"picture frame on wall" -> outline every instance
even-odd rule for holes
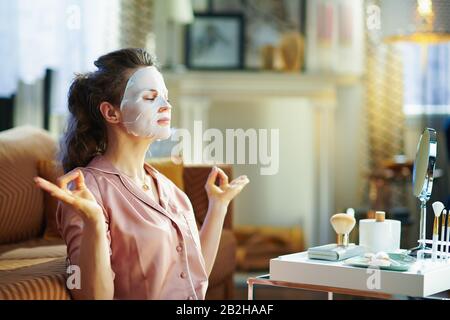
[[[241,13],[244,17],[246,26],[244,35],[245,51],[244,64],[246,69],[261,69],[262,65],[262,48],[268,45],[277,46],[283,35],[289,32],[296,31],[300,33],[303,37],[306,37],[306,14],[307,0],[211,0],[211,12],[218,14],[223,12],[232,13]]]
[[[195,13],[210,13],[211,11],[212,4],[212,0],[192,0],[192,6]]]
[[[187,26],[185,40],[185,64],[190,69],[217,70],[231,70],[242,69],[244,66],[244,19],[242,14],[234,13],[223,13],[219,14],[203,13],[196,13],[195,18],[193,23]]]

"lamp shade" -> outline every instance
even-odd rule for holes
[[[168,16],[170,21],[180,24],[188,24],[194,21],[193,9],[192,5],[191,0],[169,0]]]
[[[446,0],[380,0],[381,18],[381,29],[383,39],[388,42],[397,42],[401,41],[405,42],[434,43],[450,41],[450,1]]]

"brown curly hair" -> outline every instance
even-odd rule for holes
[[[68,95],[68,108],[70,113],[66,131],[61,142],[61,149],[60,158],[64,171],[67,172],[77,167],[85,167],[96,155],[105,153],[108,142],[105,121],[98,106],[103,102],[108,102],[115,106],[119,106],[127,82],[132,70],[139,67],[155,65],[155,58],[142,48],[128,48],[112,52],[99,57],[94,63],[97,68],[94,72],[76,75],[70,87]]]

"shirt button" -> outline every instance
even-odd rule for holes
[[[181,272],[180,277],[183,279],[187,278],[186,277],[186,273],[185,272]]]
[[[182,248],[180,244],[179,246],[176,247],[177,252],[181,253],[182,252]]]

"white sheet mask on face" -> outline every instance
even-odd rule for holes
[[[168,92],[161,74],[154,66],[141,68],[134,73],[128,80],[120,106],[123,118],[123,123],[129,134],[141,137],[151,137],[159,140],[169,138],[171,133],[170,125],[164,124],[158,124],[158,120],[171,117],[170,111],[171,107],[166,98]],[[154,100],[147,99],[155,95],[151,90],[156,90],[157,94]],[[162,107],[168,107],[168,110],[163,112],[157,112]]]

